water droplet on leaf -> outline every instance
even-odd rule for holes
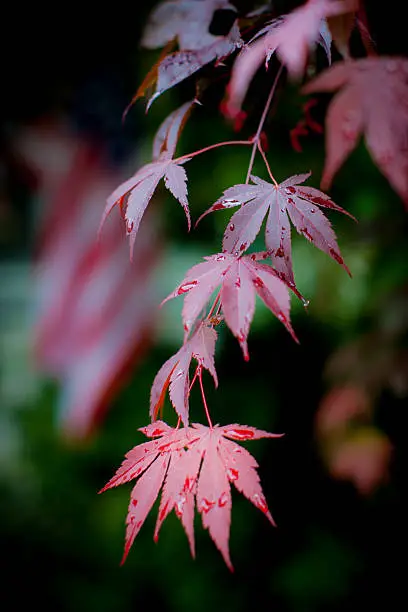
[[[257,277],[256,276],[253,280],[253,284],[256,286],[261,288],[264,287],[264,283],[261,278]]]
[[[191,289],[197,285],[197,281],[195,280],[181,285],[177,291],[177,293],[178,295],[186,293],[191,290]]]
[[[224,492],[219,498],[218,502],[218,506],[220,507],[224,507],[227,503],[228,501],[228,497],[227,493]]]
[[[239,472],[236,470],[232,468],[229,468],[227,471],[227,476],[230,481],[234,481],[237,480],[239,476]]]

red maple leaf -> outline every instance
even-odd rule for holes
[[[229,553],[229,540],[232,505],[230,483],[264,513],[270,522],[274,523],[263,494],[256,468],[258,464],[249,452],[233,441],[277,437],[281,436],[248,426],[234,424],[209,428],[198,423],[186,428],[174,429],[160,420],[140,429],[147,436],[155,439],[137,446],[126,454],[126,458],[114,476],[100,492],[140,477],[132,490],[128,512],[125,547],[122,563],[124,562],[134,541],[163,486],[162,494],[154,536],[156,542],[162,522],[173,509],[180,520],[187,534],[192,556],[195,557],[195,549],[193,521],[195,504],[202,518],[203,526],[209,530],[210,535],[230,570],[233,570]]]
[[[182,165],[190,159],[178,161],[172,159],[180,132],[195,101],[189,101],[168,116],[158,129],[153,144],[153,162],[144,165],[130,178],[124,182],[109,196],[105,210],[102,217],[100,229],[113,208],[118,205],[126,222],[126,230],[130,238],[130,247],[131,257],[136,236],[143,216],[160,180],[164,178],[165,186],[180,203],[185,211],[189,229],[191,224],[187,195],[187,175]]]
[[[165,91],[174,86],[193,74],[205,65],[214,60],[220,61],[242,45],[239,29],[236,20],[226,36],[212,35],[209,30],[215,10],[227,10],[236,12],[236,8],[225,0],[206,0],[206,2],[198,2],[194,0],[173,0],[160,3],[154,10],[151,15],[142,39],[142,45],[148,48],[154,48],[161,47],[174,39],[178,40],[180,50],[166,55],[153,69],[152,78],[149,82],[150,86],[152,80],[156,82],[156,88],[147,105],[148,110],[155,99]]]
[[[221,38],[209,32],[215,10],[228,10],[236,13],[237,9],[226,0],[207,0],[201,3],[194,0],[168,0],[158,4],[150,15],[141,40],[141,46],[152,49],[164,46],[176,37],[180,50],[193,50],[202,49],[209,46]]]
[[[246,360],[249,358],[248,354],[247,339],[255,308],[255,292],[259,295],[266,305],[285,326],[296,341],[296,337],[290,323],[290,301],[288,289],[285,284],[278,276],[272,267],[256,261],[257,255],[238,257],[228,253],[221,253],[205,258],[206,261],[195,266],[190,269],[181,283],[164,301],[181,295],[185,295],[182,313],[184,328],[188,331],[192,328],[200,313],[207,303],[217,287],[221,285],[220,295],[222,310],[226,323],[239,342]],[[258,256],[263,258],[264,254]]]
[[[249,85],[254,75],[264,61],[267,68],[271,57],[276,51],[281,61],[287,68],[292,77],[302,76],[310,49],[318,42],[323,46],[330,62],[331,35],[327,27],[326,18],[330,16],[337,15],[350,11],[350,7],[355,5],[354,0],[310,0],[290,13],[275,20],[258,32],[248,45],[244,47],[235,61],[231,78],[228,89],[228,99],[226,108],[228,115],[234,117],[240,110]]]
[[[215,385],[219,386],[214,361],[214,356],[217,334],[213,328],[202,323],[188,341],[184,343],[180,350],[163,364],[155,377],[152,386],[150,398],[150,415],[154,420],[163,406],[165,394],[168,388],[170,399],[177,413],[185,425],[188,425],[189,406],[188,401],[190,386],[189,370],[191,361],[193,357],[197,360],[199,368],[205,368],[210,372],[214,380]]]
[[[267,182],[257,177],[250,177],[255,185],[245,184],[236,185],[226,190],[221,198],[210,207],[200,218],[213,211],[241,205],[240,209],[232,216],[224,234],[223,249],[236,255],[245,250],[252,244],[260,230],[264,217],[268,214],[265,236],[266,246],[276,270],[292,289],[296,289],[292,265],[290,219],[298,232],[344,267],[346,271],[350,273],[342,258],[335,235],[328,220],[318,207],[324,207],[336,210],[353,218],[350,214],[332,201],[329,196],[312,187],[298,185],[306,180],[311,174],[307,173],[290,177],[278,185]]]
[[[329,92],[341,89],[331,102],[326,117],[326,158],[321,187],[326,190],[331,184],[333,177],[356,145],[361,134],[364,133],[366,145],[374,161],[408,207],[408,62],[407,58],[391,57],[371,57],[369,58],[338,63],[315,78],[303,88],[303,93]]]

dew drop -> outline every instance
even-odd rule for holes
[[[227,476],[230,481],[234,481],[237,480],[239,476],[239,472],[236,470],[232,468],[229,468],[227,471]]]
[[[305,308],[307,308],[309,306],[310,302],[311,301],[302,297],[301,300],[302,298],[302,303]]]
[[[184,505],[186,501],[186,499],[184,496],[180,496],[176,502],[175,505],[175,512],[178,518],[181,518],[183,511]]]
[[[257,277],[256,276],[253,280],[253,284],[257,287],[259,287],[261,288],[265,286],[264,283],[261,278]]]
[[[244,440],[253,438],[254,434],[255,433],[251,430],[247,429],[241,429],[239,430],[233,429],[226,431],[226,435],[238,440]]]
[[[229,226],[229,230],[232,231],[234,231],[235,227],[235,226],[232,222]]]
[[[235,282],[235,286],[238,288],[242,287],[241,286],[241,282],[240,277],[237,277],[237,278]]]
[[[226,257],[225,259],[225,255],[221,255],[221,254],[217,256],[216,257],[216,261],[225,261]]]
[[[268,513],[268,507],[264,498],[258,494],[254,494],[252,498],[252,500],[255,506],[260,509],[264,514]]]
[[[311,208],[309,212],[313,214],[314,212],[315,214],[316,210],[315,208]]]
[[[188,283],[181,285],[177,291],[177,295],[180,295],[186,293],[196,286],[198,282],[195,280]]]
[[[191,491],[193,487],[195,481],[194,478],[190,479],[189,477],[186,477],[183,489],[185,491]]]
[[[126,230],[129,235],[132,231],[134,226],[134,222],[129,220],[127,220],[126,225]]]
[[[225,492],[219,497],[218,502],[218,506],[220,507],[224,507],[228,502],[228,496],[226,492]]]
[[[199,509],[199,512],[208,513],[211,508],[215,505],[215,502],[211,501],[205,498],[202,499]]]

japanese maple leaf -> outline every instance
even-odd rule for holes
[[[147,110],[155,99],[165,91],[190,76],[208,63],[216,59],[221,60],[242,45],[239,29],[235,20],[227,36],[220,36],[212,35],[209,31],[210,26],[215,10],[224,10],[236,12],[236,8],[225,0],[208,0],[204,1],[188,0],[170,0],[159,4],[151,14],[142,39],[142,46],[149,48],[161,47],[172,40],[177,39],[180,50],[167,55],[154,67],[149,83],[156,82],[156,88],[147,105]]]
[[[182,315],[185,330],[190,330],[217,287],[221,285],[220,296],[223,315],[228,326],[239,342],[245,359],[249,359],[247,339],[255,308],[255,293],[257,293],[271,311],[285,326],[295,340],[297,340],[290,322],[290,301],[288,289],[285,284],[271,267],[256,260],[257,255],[238,257],[228,253],[223,253],[204,258],[207,260],[195,266],[190,269],[181,283],[164,301],[185,294]]]
[[[214,354],[217,335],[214,329],[202,324],[197,329],[190,339],[186,341],[179,351],[164,363],[158,372],[153,382],[150,398],[150,415],[154,420],[162,407],[167,389],[173,406],[185,425],[188,425],[189,406],[188,401],[190,385],[189,368],[193,356],[198,363],[199,367],[207,369],[213,377],[215,385],[219,386],[214,361]]]
[[[311,0],[290,13],[275,20],[258,32],[249,44],[242,49],[234,64],[231,80],[228,87],[228,100],[226,106],[227,113],[231,116],[236,116],[239,112],[250,82],[263,61],[267,67],[271,57],[276,51],[280,60],[286,67],[290,75],[295,78],[300,77],[303,73],[310,49],[318,42],[324,47],[330,63],[331,36],[327,26],[326,18],[331,16],[349,12],[350,6],[355,4],[354,0]]]
[[[264,217],[268,214],[266,225],[265,241],[275,269],[291,288],[295,290],[295,284],[292,265],[290,219],[298,232],[344,267],[346,271],[350,273],[341,256],[334,232],[329,221],[318,207],[325,207],[339,211],[353,218],[349,213],[334,203],[327,195],[312,187],[300,186],[311,174],[293,175],[278,185],[267,182],[255,176],[250,177],[255,184],[240,184],[227,189],[222,197],[207,210],[200,218],[213,211],[240,205],[240,209],[232,216],[224,234],[223,243],[224,251],[237,254],[245,250],[255,239],[260,230]]]
[[[248,451],[234,442],[281,436],[248,426],[233,424],[226,426],[207,427],[197,424],[175,430],[160,420],[140,429],[147,437],[155,439],[135,447],[126,454],[126,458],[114,476],[100,492],[138,478],[132,491],[128,511],[125,547],[122,563],[124,562],[134,541],[163,486],[154,538],[157,542],[160,528],[164,520],[173,509],[183,525],[188,538],[192,556],[195,557],[194,529],[193,524],[195,504],[202,517],[203,526],[209,530],[210,535],[230,570],[233,569],[229,553],[229,538],[232,506],[230,483],[234,483],[235,487],[266,515],[269,521],[274,524],[262,491],[256,470],[258,464]]]
[[[107,217],[113,208],[118,205],[125,220],[127,234],[130,238],[130,252],[132,257],[134,243],[143,216],[160,180],[164,178],[165,186],[180,203],[185,211],[189,229],[191,225],[187,194],[187,176],[183,166],[189,159],[178,161],[172,159],[180,132],[195,101],[189,101],[168,116],[159,128],[155,137],[153,145],[153,161],[143,166],[130,178],[123,183],[109,196],[100,227],[104,224]]]
[[[408,207],[408,62],[407,58],[389,57],[373,57],[369,58],[337,63],[314,79],[303,88],[303,93],[340,91],[331,102],[326,117],[326,158],[321,187],[325,189],[330,186],[334,176],[356,145],[361,134],[365,134],[365,143],[374,161]]]
[[[151,13],[143,34],[141,46],[152,49],[164,46],[173,39],[177,39],[180,50],[200,50],[218,41],[220,37],[210,34],[209,30],[215,10],[224,10],[236,12],[236,8],[226,0],[208,0],[204,1],[190,0],[171,0],[160,3]]]
[[[219,65],[222,60],[232,53],[243,44],[237,24],[234,24],[229,33],[225,36],[212,37],[216,40],[209,45],[198,49],[184,50],[174,52],[167,55],[153,68],[154,74],[151,79],[156,85],[154,93],[149,99],[147,105],[147,111],[153,102],[164,92],[190,76],[199,70],[205,65],[216,59]]]

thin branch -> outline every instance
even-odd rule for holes
[[[213,428],[213,425],[211,420],[207,403],[204,390],[202,379],[202,370],[201,366],[198,366],[197,370],[199,370],[198,375],[200,386],[202,398],[203,403],[208,422],[211,429]]]
[[[237,140],[233,141],[226,141],[218,143],[213,144],[206,147],[197,151],[195,151],[189,154],[186,154],[173,160],[173,161],[177,163],[186,159],[190,159],[196,156],[211,150],[217,148],[224,146],[239,145],[248,145],[252,144],[252,140]]]
[[[221,291],[220,289],[214,301],[208,314],[206,318],[209,320],[213,315],[214,313],[214,311],[218,304],[220,300],[221,295]]]
[[[191,382],[189,386],[189,393],[190,393],[193,386],[198,375],[198,371],[201,366],[199,365],[198,365],[195,372]]]
[[[265,122],[273,97],[275,93],[278,81],[283,69],[283,65],[281,65],[278,71],[274,80],[267,100],[255,134],[251,141],[253,145],[245,183],[248,184],[249,180],[252,170],[254,162],[256,150],[258,147],[261,132]]]
[[[267,169],[268,173],[276,188],[278,188],[278,184],[274,177],[272,173],[268,162],[264,151],[263,150],[259,142],[257,147],[262,157]]]

